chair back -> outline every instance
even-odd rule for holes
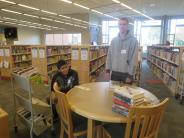
[[[60,117],[61,123],[63,126],[65,130],[65,132],[72,134],[73,132],[73,127],[72,120],[71,111],[67,98],[65,93],[61,92],[60,91],[58,86],[57,83],[54,83],[54,89],[55,95],[57,99],[57,105],[56,105],[59,112],[60,113],[58,113]]]
[[[151,106],[144,106],[134,107],[130,108],[129,113],[127,125],[126,127],[125,138],[130,138],[130,134],[132,134],[132,138],[156,138],[158,134],[160,123],[162,119],[163,115],[164,112],[169,100],[169,98],[166,98],[166,99],[157,105]]]

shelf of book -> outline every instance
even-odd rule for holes
[[[57,62],[61,59],[66,60],[68,63],[69,65],[71,62],[71,46],[67,45],[69,46],[56,45],[58,46],[47,46],[43,45],[45,46],[32,46],[32,50],[33,66],[37,68],[39,73],[44,75],[47,76],[52,76],[57,70],[56,66]]]
[[[77,71],[79,75],[80,82],[81,84],[95,81],[98,76],[105,71],[105,66],[106,58],[108,50],[108,46],[107,45],[103,46],[95,46],[86,45],[82,46],[72,46],[72,54],[71,67]]]
[[[184,62],[182,58],[184,55],[184,47],[180,47],[170,46],[171,47],[165,46],[149,46],[148,49],[148,53],[147,57],[149,64],[150,62],[150,67],[157,76],[158,78],[162,80],[171,91],[173,95],[177,95],[180,93],[179,90],[179,85],[181,82],[180,77],[183,76],[182,73]]]
[[[10,79],[11,74],[11,70],[14,68],[21,67],[26,67],[31,66],[32,62],[31,53],[31,47],[28,45],[6,45],[4,46],[0,46],[0,63],[1,73],[1,77],[5,79]]]

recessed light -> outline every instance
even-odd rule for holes
[[[38,12],[39,9],[29,6],[21,4],[18,4],[19,6],[30,9],[35,10],[37,10]]]
[[[82,8],[89,10],[90,8],[87,7],[79,4],[78,3],[74,3],[74,5],[75,5]]]
[[[3,11],[13,13],[18,14],[22,14],[22,13],[10,10],[4,9],[0,9]]]
[[[72,2],[73,1],[65,0],[60,0],[62,1],[66,3],[67,3],[71,4]]]
[[[5,2],[11,4],[17,4],[11,1],[4,0],[0,0],[1,2]]]

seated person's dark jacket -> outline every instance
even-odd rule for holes
[[[79,85],[78,73],[74,70],[70,69],[69,68],[68,74],[69,75],[65,76],[60,72],[58,72],[53,76],[51,84],[51,88],[52,92],[54,90],[53,87],[53,86],[56,81],[59,87],[60,87],[60,91],[66,93],[72,88],[77,85]]]

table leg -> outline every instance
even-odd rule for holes
[[[94,120],[90,119],[88,119],[88,126],[87,130],[88,128],[87,133],[87,138],[94,138]]]

